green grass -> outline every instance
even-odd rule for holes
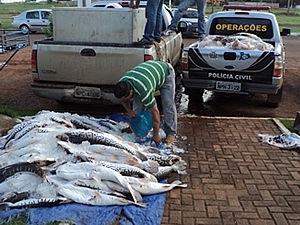
[[[38,111],[30,110],[18,110],[10,107],[6,105],[0,105],[0,114],[6,115],[12,117],[12,118],[16,118],[24,116],[31,116],[36,114],[37,112]]]
[[[280,119],[280,122],[291,132],[297,133],[297,131],[293,128],[295,120],[293,119]]]

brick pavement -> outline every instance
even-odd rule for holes
[[[299,152],[284,150],[261,142],[256,138],[259,133],[275,135],[282,133],[272,120],[266,119],[185,117],[179,117],[178,141],[177,145],[186,151],[180,155],[188,164],[187,175],[173,175],[168,180],[179,179],[188,184],[188,188],[177,188],[167,193],[164,213],[161,224],[166,225],[180,224],[187,225],[291,225],[300,224],[300,159]]]

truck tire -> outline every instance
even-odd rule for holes
[[[194,102],[203,103],[203,97],[204,89],[193,89],[185,88],[185,94],[189,95],[189,100],[190,102]]]
[[[274,108],[278,107],[280,102],[281,102],[283,91],[283,87],[281,87],[276,94],[269,94],[267,100],[267,102],[266,102],[269,107],[274,107]]]

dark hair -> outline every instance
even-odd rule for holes
[[[121,81],[119,82],[115,85],[114,94],[116,98],[127,97],[130,93],[131,87],[129,83],[125,81]]]

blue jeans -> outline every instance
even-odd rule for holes
[[[167,136],[175,136],[177,132],[177,112],[175,102],[175,72],[171,64],[169,64],[169,67],[170,73],[167,77],[165,82],[159,91],[160,91],[163,115],[163,125],[162,127]],[[133,109],[137,114],[142,112],[146,109],[145,108],[142,102],[136,97],[134,97],[133,100]]]
[[[198,34],[200,35],[205,34],[205,18],[206,4],[206,0],[181,0],[180,5],[179,3],[178,9],[175,14],[173,18],[169,27],[169,29],[174,30],[176,30],[179,22],[183,15],[187,10],[190,7],[196,2],[197,6],[198,14]]]
[[[147,20],[145,28],[143,37],[148,41],[160,40],[161,36],[162,22],[162,9],[164,1],[162,0],[149,0],[147,1],[146,10],[146,16]]]

